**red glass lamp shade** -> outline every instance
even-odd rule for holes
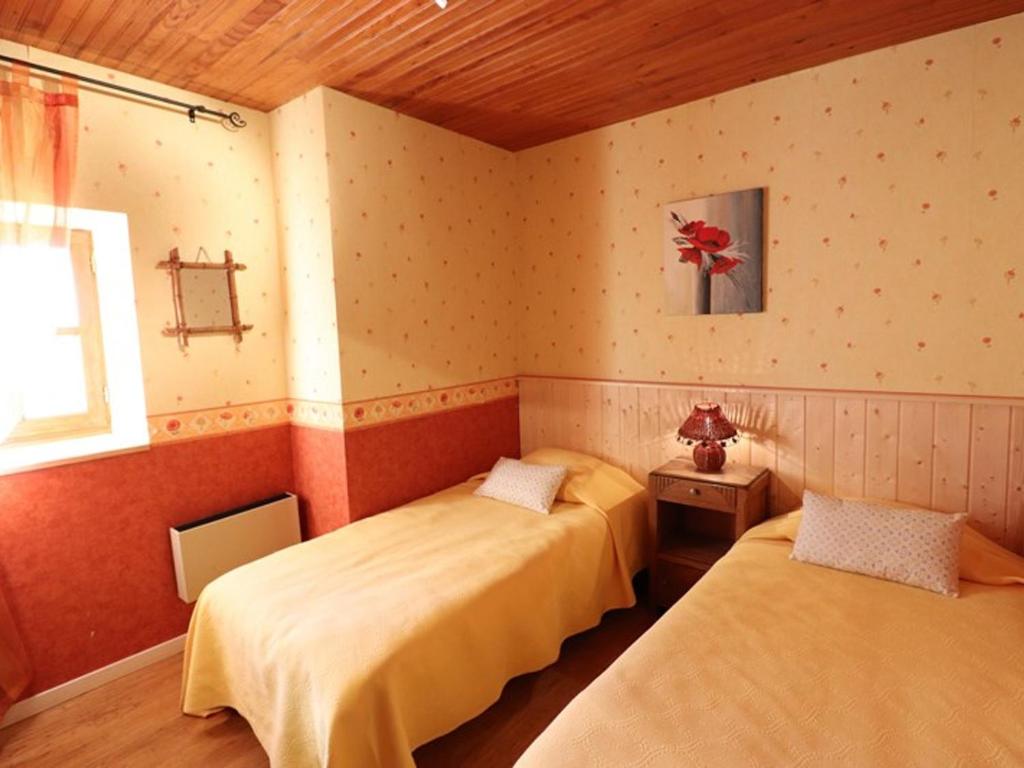
[[[718,472],[725,463],[726,455],[724,447],[727,441],[736,437],[737,431],[722,412],[720,406],[715,403],[706,402],[697,404],[691,413],[678,430],[678,440],[688,445],[695,444],[693,458],[698,470],[705,472]]]

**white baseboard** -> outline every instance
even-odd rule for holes
[[[171,657],[184,649],[186,635],[182,635],[173,638],[67,682],[17,702],[10,708],[0,723],[0,728],[8,726],[65,702],[71,699],[158,661]]]

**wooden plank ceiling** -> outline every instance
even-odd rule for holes
[[[508,149],[520,149],[850,55],[1023,11],[1024,0],[451,0],[444,12],[427,0],[0,0],[0,36],[266,111],[322,84]]]

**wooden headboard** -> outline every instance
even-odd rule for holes
[[[825,493],[892,499],[950,512],[968,511],[971,525],[1010,549],[1024,554],[1024,399],[746,388],[711,388],[534,377],[520,377],[520,419],[522,452],[549,444],[593,454],[624,468],[645,483],[648,471],[672,457],[690,451],[676,442],[674,434],[694,403],[707,399],[718,402],[743,435],[739,444],[728,449],[730,461],[768,466],[773,472],[771,507],[773,515],[797,507],[804,487]]]

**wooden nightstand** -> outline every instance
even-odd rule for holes
[[[770,472],[767,468],[730,464],[718,473],[700,473],[691,461],[680,457],[649,473],[650,504],[648,518],[650,551],[650,600],[654,606],[668,607],[687,591],[732,545],[746,530],[763,519],[766,515]]]

